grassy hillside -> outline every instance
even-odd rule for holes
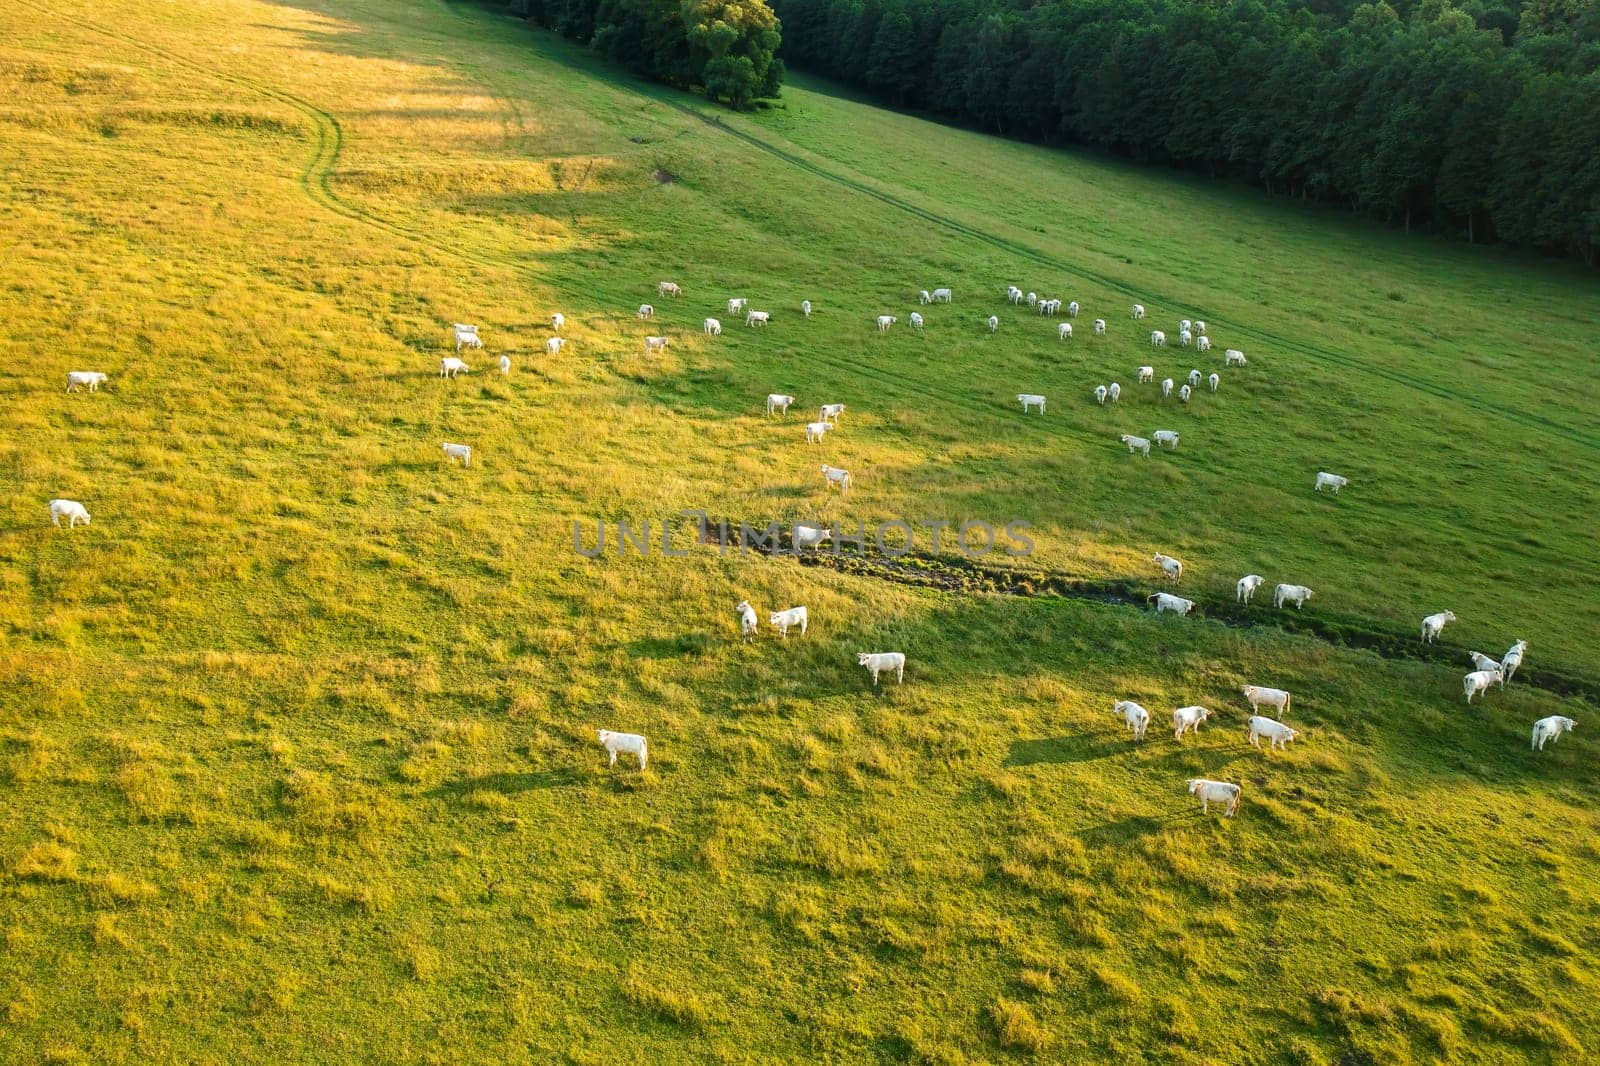
[[[0,11],[0,239],[7,248],[0,357],[0,703],[0,1059],[90,1061],[847,1059],[1267,1062],[1573,1061],[1600,1045],[1591,968],[1600,903],[1592,708],[1517,683],[1466,710],[1456,668],[1381,660],[1300,637],[1081,602],[940,594],[701,547],[684,559],[584,559],[571,550],[571,519],[662,520],[689,506],[744,519],[1032,521],[1036,566],[1088,577],[1149,575],[1152,550],[1184,557],[1193,588],[1221,596],[1247,570],[1317,588],[1310,606],[1402,631],[1446,606],[1461,616],[1448,638],[1495,654],[1526,637],[1531,661],[1592,674],[1596,387],[1586,368],[1600,296],[1582,276],[1376,233],[1188,182],[942,129],[796,86],[767,114],[730,117],[595,66],[583,53],[483,9],[447,3],[113,3]],[[1243,682],[1290,687],[1303,740],[1270,758],[1244,744]],[[1251,363],[1182,411],[1133,386],[1134,366],[1220,368],[1222,347],[1243,347]],[[810,634],[740,646],[732,606],[746,597],[763,610],[807,603]],[[1007,282],[1083,303],[1073,342],[1000,299]],[[1181,782],[1200,773],[1245,783],[1238,819],[1200,818]],[[606,770],[594,727],[647,732],[651,771]],[[436,376],[452,321],[478,322],[488,347],[458,381]],[[905,686],[873,693],[852,652],[894,648],[911,656]],[[1218,352],[1150,354],[1147,333],[1204,317]],[[802,444],[802,413],[831,400],[850,406],[824,447]],[[1130,458],[1116,433],[1181,430],[1178,453]],[[1156,714],[1149,741],[1128,742],[1109,712],[1125,696]],[[1176,743],[1160,722],[1187,702],[1217,711],[1199,737]],[[1578,732],[1534,756],[1527,728],[1553,712],[1578,718]],[[904,328],[919,287],[954,286],[920,338]],[[81,498],[95,517],[88,529],[51,530],[45,502]],[[646,359],[633,309],[649,300],[672,349]],[[764,333],[719,314],[732,294],[774,313]],[[61,393],[71,369],[111,373],[99,395]],[[822,494],[819,462],[855,472],[849,498]],[[568,350],[544,356],[550,311],[566,313]],[[1352,478],[1340,498],[1309,492],[1318,468]],[[1089,390],[1115,378],[1126,390],[1118,408],[1094,407]],[[785,421],[763,416],[768,391],[800,397]],[[1049,415],[1020,415],[1017,391],[1047,392]],[[473,445],[472,469],[446,465],[443,440]]]

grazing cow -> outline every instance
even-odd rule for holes
[[[924,326],[924,317],[918,312],[912,312],[909,316],[909,323],[910,327],[919,332],[923,330]]]
[[[470,368],[463,360],[453,357],[446,357],[441,359],[440,377],[447,376],[453,378],[459,373],[464,372],[470,373]]]
[[[1422,643],[1433,643],[1441,632],[1445,625],[1456,620],[1454,613],[1448,610],[1425,617],[1422,621],[1421,630]]]
[[[564,326],[565,319],[563,314],[559,312],[554,312],[551,316],[553,330],[559,332]]]
[[[797,524],[793,527],[792,538],[795,549],[814,548],[831,537],[831,529]]]
[[[49,501],[49,508],[53,525],[59,527],[59,519],[64,516],[69,518],[69,529],[74,528],[80,520],[86,525],[90,524],[90,516],[85,507],[80,502],[59,498]]]
[[[943,302],[950,303],[953,299],[953,294],[951,288],[936,288],[932,294],[934,302]]]
[[[1119,435],[1119,440],[1127,445],[1130,454],[1141,450],[1146,457],[1150,455],[1151,442],[1146,438],[1128,434]]]
[[[1061,301],[1057,299],[1042,300],[1038,305],[1040,315],[1048,315],[1052,316],[1059,313],[1061,305]]]
[[[988,329],[992,333],[997,331],[999,323],[998,317],[991,315],[987,320]]]
[[[820,443],[826,431],[833,428],[831,423],[825,422],[812,422],[805,425],[806,443]]]
[[[1179,332],[1179,337],[1180,345],[1186,347],[1190,346],[1193,340],[1192,333],[1186,329]]]
[[[1330,487],[1336,495],[1348,482],[1348,478],[1327,472],[1322,471],[1317,473],[1314,485],[1315,491],[1321,492],[1324,487]]]
[[[109,379],[106,373],[98,372],[72,371],[67,373],[67,383],[66,392],[76,392],[81,387],[86,386],[90,392],[97,392],[99,385],[104,383]]]
[[[1487,670],[1504,671],[1502,662],[1476,651],[1469,651],[1469,657],[1477,670]]]
[[[769,416],[776,410],[786,415],[788,407],[795,402],[795,396],[783,394],[768,394],[766,402],[766,409]]]
[[[1183,565],[1180,560],[1161,553],[1155,553],[1151,559],[1163,570],[1165,576],[1175,583],[1181,581]]]
[[[478,327],[474,325],[456,323],[453,327],[457,353],[464,347],[480,349],[484,346],[478,334]]]
[[[663,281],[658,283],[658,294],[664,296],[678,297],[682,295],[682,290],[680,286],[670,281]]]
[[[837,424],[838,419],[846,408],[846,404],[830,404],[822,405],[819,410],[819,419],[826,422]]]
[[[1127,728],[1133,732],[1135,740],[1144,740],[1150,719],[1148,711],[1135,701],[1121,700],[1114,704],[1114,713],[1116,717],[1124,722]]]
[[[1038,297],[1036,293],[1030,291],[1027,295],[1026,301],[1029,307],[1034,307],[1038,302]]]
[[[1176,451],[1179,444],[1179,432],[1169,430],[1157,430],[1152,434],[1152,438],[1157,447],[1166,446]]]
[[[1176,709],[1173,713],[1172,719],[1175,731],[1175,739],[1181,739],[1185,733],[1192,732],[1197,734],[1201,724],[1209,717],[1209,709],[1197,705]]]
[[[1185,404],[1189,403],[1192,393],[1192,387],[1186,383],[1179,390],[1179,396],[1180,402]]]
[[[1120,397],[1120,385],[1116,382],[1112,382],[1108,387],[1108,395],[1111,402],[1114,403],[1118,402]]]
[[[1195,345],[1198,352],[1206,352],[1211,350],[1212,344],[1210,338],[1200,334],[1196,339]]]
[[[1220,377],[1217,373],[1213,372],[1208,377],[1209,388],[1213,393],[1217,392],[1220,382]]]
[[[1141,366],[1137,368],[1137,377],[1139,383],[1154,382],[1153,376],[1154,372],[1153,366]]]
[[[1228,349],[1225,354],[1225,366],[1243,366],[1247,365],[1246,357],[1242,351],[1233,349]]]
[[[786,639],[788,629],[792,626],[798,625],[802,635],[805,635],[808,623],[808,614],[806,606],[798,606],[783,611],[773,612],[769,617],[770,624],[778,630],[781,639]]]
[[[669,339],[664,336],[647,336],[644,338],[646,355],[653,351],[665,351],[668,346]]]
[[[1080,306],[1077,301],[1071,301],[1066,306],[1066,312],[1069,317],[1075,317],[1079,314]]]
[[[1032,406],[1037,406],[1041,415],[1045,414],[1045,406],[1046,400],[1045,396],[1037,394],[1018,394],[1017,399],[1022,405],[1024,413]]]
[[[566,342],[566,339],[561,337],[552,337],[547,340],[545,347],[547,354],[554,356],[559,354],[560,350]]]
[[[1145,318],[1145,309],[1142,305],[1134,304],[1131,308],[1131,317],[1136,320]]]
[[[747,312],[746,319],[747,328],[759,325],[764,327],[769,324],[770,316],[769,312],[757,310]]]
[[[499,360],[500,370],[503,376],[509,375],[511,368],[511,358],[503,353]]]
[[[1502,672],[1498,670],[1481,670],[1465,674],[1463,678],[1463,687],[1467,704],[1471,703],[1473,696],[1486,690],[1494,684],[1500,682],[1503,686],[1504,678]]]
[[[825,480],[825,490],[834,485],[838,485],[842,494],[847,491],[850,486],[850,474],[845,470],[832,467],[823,463],[820,468]]]
[[[1106,402],[1109,390],[1103,385],[1095,386],[1094,394],[1098,404],[1103,406]]]
[[[729,315],[738,315],[744,311],[748,302],[746,298],[730,298],[727,303],[728,311]]]
[[[903,675],[906,659],[905,654],[898,652],[886,652],[884,653],[858,653],[858,664],[866,668],[871,672],[874,686],[877,686],[880,674],[893,670],[896,674],[897,683],[903,683]]]
[[[1169,378],[1164,378],[1161,384],[1162,398],[1170,398],[1174,385],[1173,379]]]
[[[470,447],[462,444],[444,443],[442,449],[448,460],[452,462],[459,459],[465,467],[470,467],[471,451]]]
[[[1106,323],[1104,319],[1094,319],[1094,334],[1102,336],[1106,334]]]
[[[877,328],[878,332],[887,332],[897,320],[897,316],[881,315],[876,318]]]
[[[1306,586],[1294,584],[1281,583],[1275,586],[1274,595],[1274,608],[1282,608],[1291,602],[1298,611],[1308,599],[1313,597],[1314,591]]]
[[[706,318],[703,322],[703,329],[706,334],[716,336],[720,336],[722,332],[722,327],[720,321],[715,318]]]
[[[1191,331],[1192,324],[1190,320],[1184,319],[1179,321],[1179,332],[1187,332]]]
[[[610,757],[609,766],[615,766],[619,753],[635,754],[641,772],[645,770],[647,763],[647,742],[644,736],[637,734],[623,733],[600,729],[598,733],[599,742],[608,750]]]
[[[1201,801],[1203,814],[1208,813],[1209,802],[1225,803],[1224,815],[1228,817],[1236,816],[1241,792],[1241,785],[1200,778],[1186,780],[1187,791]]]
[[[1203,335],[1207,333],[1206,322],[1197,320],[1193,324],[1193,331],[1198,335]]]
[[[640,305],[637,313],[637,317],[642,320],[653,319],[654,310],[653,306],[647,303]]]
[[[1528,643],[1524,640],[1518,640],[1508,651],[1501,661],[1506,676],[1506,680],[1510,680],[1520,666]]]
[[[1153,603],[1157,613],[1170,612],[1177,613],[1181,616],[1186,615],[1192,611],[1195,605],[1194,601],[1166,593],[1157,593],[1147,597],[1147,602]]]
[[[1274,708],[1282,715],[1286,715],[1290,712],[1291,694],[1285,690],[1265,686],[1245,685],[1242,690],[1253,711],[1257,711],[1264,705]]]
[[[1236,584],[1236,598],[1239,603],[1248,605],[1252,601],[1254,592],[1264,583],[1264,579],[1261,575],[1250,574],[1241,578]]]
[[[1547,717],[1537,721],[1533,726],[1531,747],[1542,751],[1547,741],[1558,740],[1560,735],[1575,728],[1575,723],[1573,718],[1558,715]]]
[[[1007,297],[1009,302],[1014,305],[1020,304],[1024,298],[1024,294],[1020,288],[1013,285],[1007,287]]]
[[[1298,738],[1300,732],[1273,719],[1262,716],[1253,716],[1247,721],[1250,742],[1259,750],[1259,737],[1266,736],[1269,740],[1269,751],[1287,747],[1288,743]]]
[[[931,304],[933,301],[931,293],[927,290],[921,290],[919,293],[919,303],[923,305]]]
[[[1187,383],[1192,386],[1196,386],[1200,383],[1201,377],[1201,371],[1197,369],[1192,369],[1187,378]]]
[[[1058,325],[1058,339],[1064,341],[1072,338],[1072,324],[1064,322]]]
[[[801,302],[801,308],[803,316],[809,318],[812,312],[812,304],[808,299]]]
[[[758,617],[752,605],[747,601],[741,601],[736,607],[736,611],[739,616],[741,624],[741,631],[744,642],[748,643],[753,642],[757,634],[758,626]]]

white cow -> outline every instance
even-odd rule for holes
[[[1230,349],[1225,352],[1225,366],[1243,366],[1247,365],[1246,357],[1241,350]]]
[[[1476,670],[1481,671],[1492,670],[1498,672],[1503,672],[1503,666],[1500,661],[1476,651],[1470,651],[1469,656]]]
[[[1064,341],[1072,338],[1072,324],[1064,322],[1058,325],[1058,339]]]
[[[1201,724],[1209,717],[1209,711],[1206,707],[1196,705],[1176,709],[1173,713],[1172,719],[1175,732],[1175,739],[1181,739],[1185,733],[1192,732],[1197,734]]]
[[[764,326],[769,325],[770,313],[765,311],[753,310],[746,315],[746,321],[747,327],[759,325]]]
[[[1192,333],[1186,329],[1179,332],[1179,337],[1180,345],[1187,347],[1191,345],[1193,338]]]
[[[798,625],[802,635],[805,635],[808,623],[808,614],[806,606],[798,606],[782,611],[773,612],[769,617],[770,624],[778,630],[781,639],[786,639],[788,629],[792,626]]]
[[[1094,334],[1102,336],[1106,334],[1106,321],[1098,318],[1094,320],[1093,328]]]
[[[680,286],[670,281],[662,281],[658,283],[658,294],[664,296],[678,297],[682,295],[682,290]]]
[[[1194,601],[1166,593],[1156,593],[1146,599],[1153,603],[1157,613],[1170,612],[1186,615],[1191,612],[1195,605]]]
[[[90,516],[83,504],[75,501],[59,498],[49,501],[49,508],[53,525],[59,526],[59,519],[64,516],[69,518],[69,529],[74,528],[80,520],[86,525],[90,524]]]
[[[1027,295],[1026,301],[1029,307],[1034,307],[1038,302],[1038,297],[1036,293],[1030,291]]]
[[[478,327],[474,325],[456,323],[453,327],[457,353],[459,353],[463,346],[480,350],[484,345],[478,335]]]
[[[933,290],[932,297],[935,302],[944,302],[948,303],[952,302],[953,294],[951,289],[946,287]]]
[[[1179,332],[1190,332],[1192,325],[1191,320],[1184,319],[1179,321]]]
[[[453,378],[459,373],[464,372],[470,373],[470,367],[461,359],[454,357],[446,357],[441,359],[440,377],[447,376]]]
[[[1201,377],[1201,372],[1197,369],[1192,369],[1187,378],[1187,383],[1192,386],[1196,386],[1200,383]]]
[[[720,336],[722,332],[722,326],[719,320],[715,318],[706,318],[703,322],[703,329],[706,334],[716,336]]]
[[[608,750],[610,757],[609,766],[615,766],[619,753],[626,753],[635,755],[638,761],[640,771],[645,770],[647,762],[647,742],[644,736],[637,734],[623,733],[600,729],[598,735],[600,743]]]
[[[1145,318],[1145,309],[1142,305],[1134,304],[1131,308],[1131,317],[1136,320]]]
[[[1242,604],[1248,604],[1252,601],[1254,592],[1264,583],[1264,579],[1261,575],[1250,574],[1241,578],[1236,584],[1236,600]]]
[[[878,332],[887,332],[897,320],[897,316],[883,315],[879,315],[876,320]]]
[[[1118,402],[1120,397],[1120,384],[1113,382],[1108,387],[1108,395],[1111,402],[1114,403]]]
[[[1071,301],[1066,306],[1066,312],[1069,317],[1075,317],[1079,314],[1080,306],[1077,301]]]
[[[1448,610],[1425,617],[1422,621],[1421,630],[1422,643],[1432,643],[1438,637],[1445,625],[1456,620],[1454,613]]]
[[[1119,436],[1119,440],[1127,445],[1130,454],[1140,450],[1147,458],[1150,453],[1151,443],[1149,439],[1129,434],[1123,434]]]
[[[647,336],[644,338],[646,355],[653,351],[664,351],[668,346],[669,339],[664,336]]]
[[[850,484],[850,475],[848,471],[822,464],[820,469],[825,481],[825,490],[834,485],[838,485],[842,493],[848,491]]]
[[[90,392],[97,392],[99,385],[108,381],[108,375],[102,372],[73,371],[67,374],[67,383],[66,392],[76,392],[81,387],[86,386]]]
[[[826,431],[833,428],[831,423],[825,422],[812,422],[805,425],[806,443],[820,443]]]
[[[1236,784],[1198,778],[1187,780],[1187,791],[1201,800],[1203,813],[1208,813],[1209,802],[1225,803],[1224,815],[1231,817],[1236,815],[1242,786]]]
[[[465,467],[470,467],[471,451],[470,447],[462,444],[444,443],[442,449],[448,460],[452,462],[459,459]]]
[[[757,634],[758,626],[758,617],[752,605],[747,601],[742,601],[735,607],[740,619],[742,637],[745,642],[753,642]]]
[[[1253,746],[1260,748],[1259,741],[1260,737],[1265,736],[1269,739],[1269,751],[1287,747],[1288,743],[1298,738],[1300,732],[1273,719],[1262,716],[1253,716],[1248,719],[1249,739]]]
[[[1144,740],[1150,719],[1148,711],[1135,701],[1121,700],[1114,703],[1114,715],[1125,723],[1126,727],[1133,732],[1135,740]]]
[[[1158,430],[1153,433],[1152,438],[1157,447],[1166,446],[1174,450],[1179,446],[1179,432],[1169,430]]]
[[[1020,288],[1013,285],[1007,287],[1007,297],[1009,302],[1014,305],[1020,304],[1024,298],[1024,294]]]
[[[998,317],[992,315],[987,319],[988,330],[992,333],[997,331],[999,323]]]
[[[1203,335],[1207,332],[1206,323],[1198,320],[1193,323],[1193,331],[1198,335]]]
[[[1031,406],[1037,406],[1041,415],[1045,414],[1045,408],[1046,400],[1045,396],[1037,394],[1018,394],[1017,399],[1022,405],[1025,414]]]
[[[1185,404],[1189,403],[1192,393],[1192,387],[1186,383],[1179,390],[1179,401]]]
[[[838,418],[847,407],[844,403],[822,405],[819,410],[819,416],[820,420],[837,424]]]
[[[796,524],[793,528],[792,539],[796,549],[817,547],[824,541],[831,537],[831,529]]]
[[[1106,402],[1108,395],[1108,391],[1107,387],[1103,385],[1095,386],[1094,394],[1098,404],[1103,406]]]
[[[1242,690],[1253,711],[1258,711],[1262,705],[1274,708],[1282,715],[1286,715],[1290,712],[1291,694],[1285,690],[1265,686],[1245,685]]]
[[[920,290],[919,295],[919,303],[923,305],[931,304],[933,301],[932,294],[927,290]]]
[[[1206,352],[1211,350],[1212,344],[1210,338],[1200,334],[1196,339],[1195,345],[1198,352]]]
[[[503,376],[509,375],[511,368],[511,358],[503,353],[499,360],[500,370]]]
[[[795,402],[795,396],[783,394],[768,394],[766,402],[766,409],[769,416],[776,410],[786,415],[788,407]]]
[[[545,347],[547,354],[554,356],[559,354],[560,350],[566,342],[566,339],[561,337],[552,337],[547,340]]]
[[[1170,398],[1174,385],[1173,379],[1169,378],[1165,378],[1161,383],[1162,398]]]
[[[654,310],[653,305],[647,304],[641,304],[636,315],[639,319],[644,320],[653,318]]]
[[[1180,560],[1161,553],[1155,553],[1151,559],[1163,570],[1165,576],[1175,583],[1181,581],[1183,565]]]
[[[909,316],[909,324],[911,328],[920,332],[924,327],[924,317],[918,312],[912,312]]]
[[[727,303],[728,311],[729,315],[737,315],[744,311],[747,305],[747,298],[730,298]]]
[[[1348,478],[1323,471],[1319,471],[1315,477],[1314,490],[1320,493],[1325,486],[1330,487],[1336,495],[1348,482]]]
[[[553,330],[559,332],[564,326],[565,319],[563,314],[559,312],[554,312],[551,316]]]
[[[1537,721],[1533,726],[1532,735],[1532,747],[1542,751],[1547,741],[1558,740],[1560,735],[1575,728],[1575,721],[1569,717],[1556,715],[1547,717]]]
[[[1483,670],[1466,673],[1463,678],[1463,687],[1467,702],[1470,704],[1474,695],[1484,691],[1496,683],[1504,684],[1504,676],[1500,670]]]
[[[1521,664],[1527,645],[1526,640],[1518,640],[1508,651],[1501,661],[1502,666],[1505,672],[1506,679],[1509,681]]]
[[[1209,389],[1214,393],[1217,392],[1220,382],[1220,375],[1212,371],[1208,378]]]
[[[1274,608],[1281,608],[1291,603],[1300,610],[1306,601],[1313,597],[1314,591],[1306,586],[1294,584],[1281,583],[1275,586],[1274,595]]]
[[[809,318],[812,312],[812,304],[808,299],[801,302],[801,308],[803,316]]]
[[[1137,368],[1138,383],[1154,382],[1153,376],[1154,372],[1153,366],[1141,366]]]
[[[858,664],[866,668],[871,672],[874,686],[878,684],[880,673],[895,671],[898,683],[903,683],[903,675],[906,659],[905,654],[898,652],[886,652],[884,653],[858,653]]]

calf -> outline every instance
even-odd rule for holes
[[[769,617],[770,624],[778,630],[781,639],[786,639],[787,630],[792,626],[798,625],[802,635],[805,635],[808,622],[808,614],[806,606],[798,606],[782,611],[773,612]]]
[[[1243,366],[1247,365],[1247,360],[1243,352],[1239,350],[1230,349],[1225,351],[1225,366]]]
[[[107,374],[100,372],[73,371],[67,374],[67,383],[66,392],[76,392],[81,387],[86,386],[90,392],[97,392],[99,386],[108,380]]]
[[[1122,700],[1114,703],[1114,713],[1116,717],[1124,722],[1127,728],[1133,732],[1135,740],[1144,740],[1150,719],[1148,711],[1139,704],[1132,701]]]
[[[883,315],[879,315],[876,320],[878,332],[886,332],[897,320],[897,316]]]
[[[638,761],[639,771],[645,771],[647,763],[647,742],[644,736],[637,734],[623,733],[600,729],[597,734],[600,742],[610,754],[609,766],[615,766],[619,753],[627,753],[635,755]]]
[[[456,377],[458,373],[465,372],[470,373],[470,367],[461,359],[454,357],[446,357],[441,360],[440,377]]]
[[[1518,640],[1508,651],[1501,661],[1507,681],[1510,680],[1522,662],[1527,644],[1526,640]]]
[[[1209,710],[1202,706],[1190,706],[1176,709],[1173,713],[1172,719],[1175,731],[1175,739],[1181,740],[1185,733],[1192,732],[1197,734],[1200,726],[1209,716]]]
[[[1208,813],[1209,803],[1213,801],[1225,804],[1225,816],[1235,817],[1241,792],[1241,786],[1237,784],[1197,778],[1187,780],[1187,791],[1201,801],[1203,813]]]
[[[1093,331],[1095,335],[1105,336],[1106,332],[1106,323],[1104,319],[1096,318],[1093,324]]]
[[[662,281],[658,283],[658,294],[665,296],[678,297],[683,294],[680,286],[670,281]]]
[[[1317,473],[1313,489],[1320,493],[1324,487],[1329,487],[1336,495],[1348,482],[1348,478],[1323,471]]]
[[[740,619],[742,636],[745,643],[753,642],[756,636],[758,628],[758,617],[752,605],[747,601],[741,601],[736,607],[736,611]]]
[[[1253,598],[1254,593],[1264,582],[1264,578],[1259,575],[1252,574],[1242,577],[1236,584],[1236,600],[1242,604],[1249,604]]]
[[[1213,393],[1217,392],[1220,382],[1220,377],[1217,373],[1213,372],[1208,377],[1209,388]]]
[[[1139,383],[1153,383],[1154,379],[1153,377],[1154,371],[1153,366],[1141,366],[1137,368],[1137,379]]]
[[[653,318],[654,309],[652,305],[646,303],[639,306],[637,313],[637,317],[642,320]]]
[[[766,409],[769,416],[776,410],[786,415],[788,407],[795,402],[795,396],[782,394],[769,394],[766,403]]]
[[[886,652],[884,653],[858,653],[858,664],[868,669],[872,676],[874,687],[878,685],[880,673],[895,671],[897,683],[903,683],[903,675],[906,659],[905,654],[898,652]]]
[[[751,327],[759,325],[764,327],[769,324],[770,317],[770,313],[764,311],[754,310],[747,313],[746,318],[747,327]]]
[[[991,315],[987,321],[988,328],[991,333],[993,333],[997,331],[999,323],[998,317]]]
[[[850,475],[848,471],[822,464],[820,469],[825,481],[825,489],[834,485],[838,485],[842,493],[848,491],[850,484]]]
[[[1500,670],[1481,670],[1468,673],[1463,677],[1463,688],[1467,703],[1470,704],[1474,695],[1484,691],[1496,683],[1504,684],[1504,676]]]
[[[664,352],[668,346],[669,340],[666,336],[647,336],[644,338],[646,355],[652,352]]]
[[[1558,740],[1563,733],[1571,731],[1575,726],[1574,720],[1569,717],[1556,715],[1544,718],[1534,724],[1532,732],[1532,748],[1542,751],[1547,741]]]
[[[1281,715],[1286,715],[1290,712],[1291,695],[1288,691],[1264,686],[1246,685],[1242,690],[1253,711],[1259,711],[1261,706],[1273,707]]]
[[[730,298],[727,303],[728,313],[731,315],[736,315],[744,311],[747,305],[747,298]]]
[[[1177,559],[1161,553],[1155,553],[1152,558],[1155,563],[1160,566],[1167,578],[1175,583],[1181,580],[1184,565]]]
[[[722,328],[720,321],[715,318],[706,318],[703,322],[703,329],[706,334],[716,336],[721,336]]]
[[[1136,320],[1145,318],[1145,309],[1142,305],[1134,304],[1131,308],[1131,317]]]
[[[821,406],[819,416],[820,420],[836,424],[839,417],[846,408],[845,404],[840,403],[838,404],[827,404]]]
[[[1166,593],[1157,593],[1147,597],[1147,602],[1153,603],[1157,613],[1170,612],[1186,615],[1192,611],[1195,606],[1195,602],[1178,596]]]
[[[448,460],[453,461],[459,459],[465,467],[470,467],[471,449],[468,445],[449,443],[443,443],[442,449]]]
[[[833,428],[831,423],[825,422],[812,422],[805,425],[806,443],[817,443],[821,442],[825,433],[828,429]]]
[[[1118,439],[1127,445],[1130,454],[1140,450],[1147,458],[1150,453],[1151,443],[1149,439],[1129,434],[1121,434]]]
[[[552,337],[547,339],[546,346],[546,351],[550,356],[558,355],[561,349],[566,342],[565,338],[559,337]]]
[[[1288,604],[1293,604],[1297,610],[1302,608],[1303,604],[1314,595],[1313,590],[1303,585],[1280,583],[1275,587],[1274,596],[1274,608],[1281,608]]]
[[[1179,442],[1179,434],[1177,431],[1165,430],[1157,430],[1152,434],[1155,444],[1159,447],[1164,445],[1174,450],[1177,449]]]
[[[1449,610],[1426,616],[1422,621],[1421,628],[1422,643],[1433,643],[1441,632],[1445,625],[1456,620],[1456,616]]]
[[[1046,398],[1042,395],[1034,394],[1018,394],[1017,399],[1022,405],[1025,414],[1031,406],[1037,406],[1041,415],[1045,413]]]
[[[1260,749],[1259,738],[1265,735],[1269,740],[1269,750],[1275,750],[1288,744],[1299,736],[1299,732],[1275,720],[1262,716],[1253,716],[1248,719],[1249,738],[1252,745]]]
[[[83,504],[75,501],[59,498],[49,501],[49,508],[53,525],[59,527],[59,519],[64,516],[69,518],[69,529],[74,528],[80,520],[86,525],[90,524],[90,516]]]

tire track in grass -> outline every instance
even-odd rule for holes
[[[976,242],[984,243],[1016,256],[1102,286],[1136,301],[1161,302],[1171,307],[1194,306],[1188,301],[1176,300],[1160,292],[1141,292],[1119,279],[1066,262],[1037,249],[949,218],[858,180],[827,169],[690,106],[664,97],[650,97],[744,143],[828,182],[869,197]],[[1240,336],[1328,364],[1380,378],[1472,410],[1577,442],[1593,450],[1600,450],[1600,436],[1525,411],[1497,405],[1429,381],[1255,327],[1242,326],[1196,308],[1209,321],[1223,323]]]

